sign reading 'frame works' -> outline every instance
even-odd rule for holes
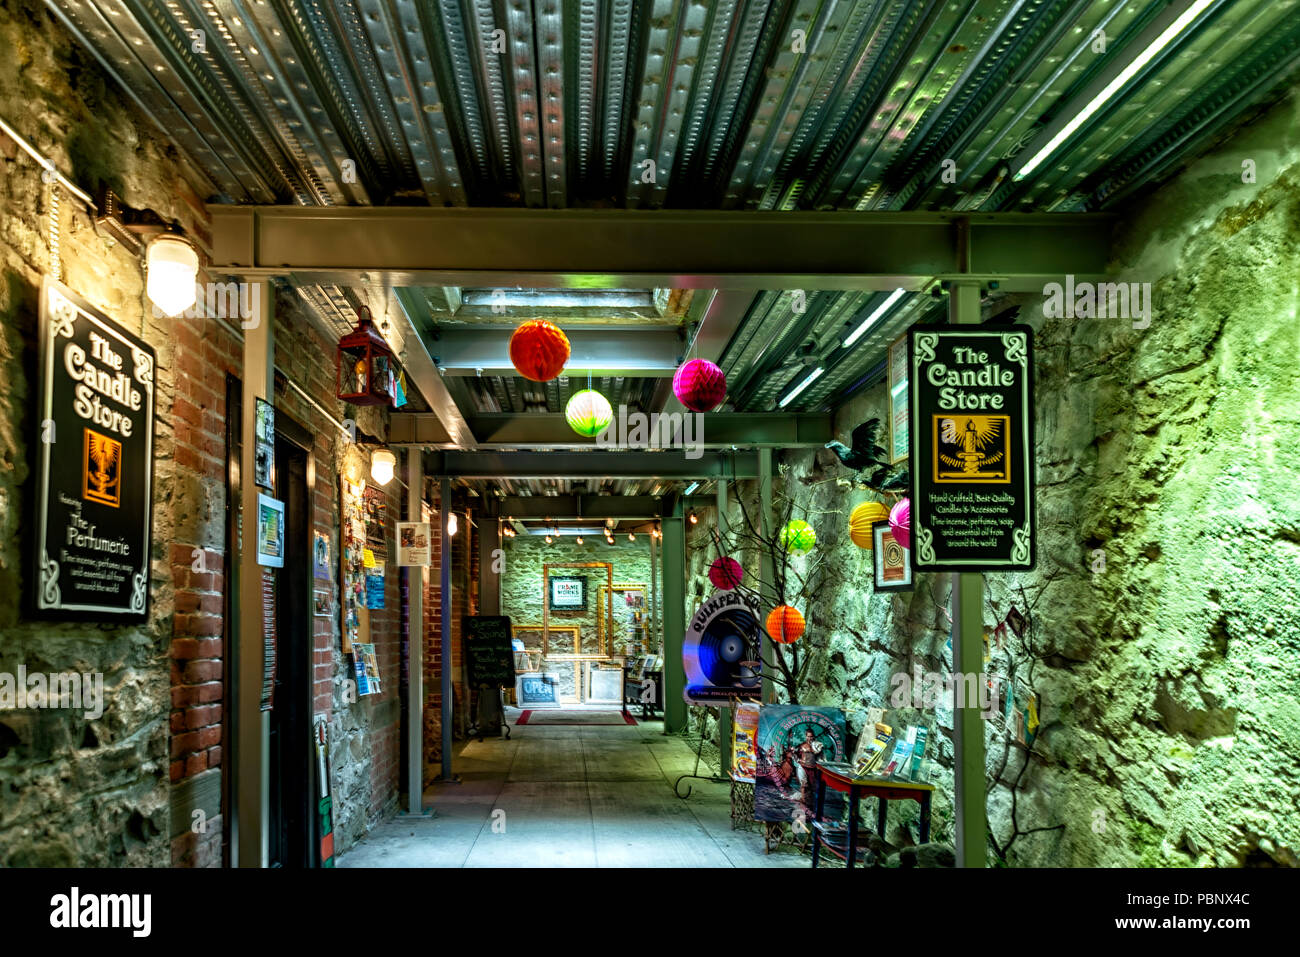
[[[1026,570],[1035,567],[1035,523],[1032,375],[1032,330],[1025,325],[936,330],[913,329],[909,339],[909,376],[911,399],[912,568],[916,571]]]
[[[155,352],[60,283],[46,277],[41,290],[41,371],[40,458],[35,502],[37,539],[35,612],[53,616],[86,615],[141,619],[147,614],[152,493]]]

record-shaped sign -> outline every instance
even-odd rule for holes
[[[761,661],[759,656],[762,628],[757,600],[751,596],[732,591],[717,591],[705,601],[692,619],[684,637],[683,654],[686,683],[683,696],[688,703],[707,705],[723,705],[742,700],[758,701],[761,689]]]

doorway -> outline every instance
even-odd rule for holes
[[[268,860],[271,867],[299,868],[317,866],[318,844],[315,834],[315,765],[312,746],[313,619],[311,605],[311,524],[309,516],[309,490],[313,484],[310,433],[277,410],[275,452],[275,496],[284,503],[285,547],[284,566],[276,570],[275,607],[277,646],[269,744],[270,788]]]

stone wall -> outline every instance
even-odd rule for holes
[[[503,540],[506,563],[501,585],[501,614],[510,616],[514,625],[541,625],[544,590],[543,565],[547,563],[610,562],[614,584],[645,584],[648,602],[651,583],[651,554],[648,534],[637,534],[635,541],[629,541],[626,533],[615,533],[615,545],[607,545],[602,533],[584,537],[584,544],[578,546],[571,536],[559,536],[548,546],[543,536],[521,535]],[[587,605],[583,611],[550,611],[550,626],[578,627],[582,654],[597,654],[597,606],[600,586],[608,581],[604,567],[589,568],[551,568],[551,576],[582,577],[586,579]],[[551,651],[568,654],[572,648],[560,646],[560,640],[551,636]]]
[[[76,201],[64,194],[59,205],[59,243],[64,281],[117,321],[142,336],[157,350],[153,534],[149,621],[125,628],[96,622],[38,623],[25,618],[19,601],[29,585],[27,516],[33,487],[39,283],[54,268],[49,227],[50,200],[36,163],[0,135],[0,377],[7,385],[0,393],[0,673],[77,671],[104,674],[104,714],[93,721],[69,710],[0,710],[0,865],[220,866],[224,820],[221,778],[233,755],[223,752],[225,669],[230,637],[225,618],[225,376],[242,374],[242,343],[237,329],[210,319],[155,319],[145,294],[141,257],[108,239]],[[177,220],[202,248],[209,242],[203,198],[212,191],[56,22],[35,0],[0,0],[0,47],[13,54],[0,60],[0,115],[73,181],[93,195],[101,185],[112,187],[127,203]],[[384,679],[384,694],[356,700],[349,657],[341,654],[338,617],[314,618],[315,713],[330,720],[337,851],[345,849],[396,805],[398,768],[401,599],[399,572],[388,575],[386,609],[372,615],[372,634]],[[368,434],[386,434],[382,414],[346,408],[333,397],[333,343],[313,326],[296,296],[282,291],[275,306],[276,365],[315,405],[277,376],[276,410],[314,433],[315,487],[311,492],[313,525],[329,530],[338,555],[339,472],[350,467],[368,474],[364,457],[330,420],[352,416]],[[388,487],[390,551],[403,488],[395,481]],[[193,830],[194,811],[202,811],[203,829]]]
[[[1300,864],[1300,705],[1300,626],[1295,589],[1300,577],[1300,364],[1296,263],[1300,261],[1300,109],[1293,95],[1120,217],[1113,271],[1120,279],[1153,283],[1155,306],[1150,328],[1134,329],[1131,320],[1044,318],[1041,296],[1023,296],[1021,319],[1035,328],[1038,459],[1039,566],[1032,574],[988,574],[986,624],[993,628],[1011,606],[1035,603],[1033,654],[1012,639],[990,660],[989,672],[1032,668],[1043,721],[1011,815],[1011,786],[1027,756],[996,719],[986,725],[990,828],[1007,864],[1025,866],[1222,866]],[[827,451],[786,452],[776,495],[788,494],[816,527],[823,578],[808,606],[809,629],[801,644],[814,655],[801,700],[844,707],[853,731],[861,730],[867,706],[888,706],[891,676],[913,669],[949,671],[949,576],[918,575],[913,592],[873,594],[870,557],[847,540],[847,512],[869,494],[834,482],[849,475]],[[936,759],[935,839],[952,839],[951,713],[894,710],[895,722],[938,724],[930,752]],[[839,433],[887,411],[883,384],[851,400],[835,417]],[[698,584],[712,552],[700,546],[691,552],[691,579]],[[1240,181],[1245,159],[1256,161],[1258,183]],[[891,807],[891,823],[909,819],[914,811]]]

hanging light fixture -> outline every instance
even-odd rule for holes
[[[168,316],[177,317],[193,305],[197,300],[196,286],[198,259],[195,249],[186,239],[174,233],[162,233],[148,245],[146,292],[152,303]]]
[[[363,305],[358,310],[359,321],[354,329],[339,340],[336,352],[336,393],[339,400],[361,406],[392,404],[397,387],[398,365],[394,354],[382,335],[375,329],[369,308]]]
[[[450,512],[447,519],[447,528],[449,537],[453,536],[457,533],[458,527],[458,522],[456,513]]]
[[[371,457],[371,478],[381,486],[388,484],[394,476],[396,461],[396,456],[391,450],[384,448],[374,450]]]
[[[692,510],[688,515],[688,519],[690,524],[694,525],[698,523],[698,518]]]
[[[635,541],[635,537],[634,533],[630,532],[628,534],[628,538],[629,542],[633,542]]]
[[[580,535],[575,538],[575,542],[578,546],[583,544],[583,539]]]
[[[546,544],[552,544],[552,539],[551,535],[547,534],[544,539]]]

